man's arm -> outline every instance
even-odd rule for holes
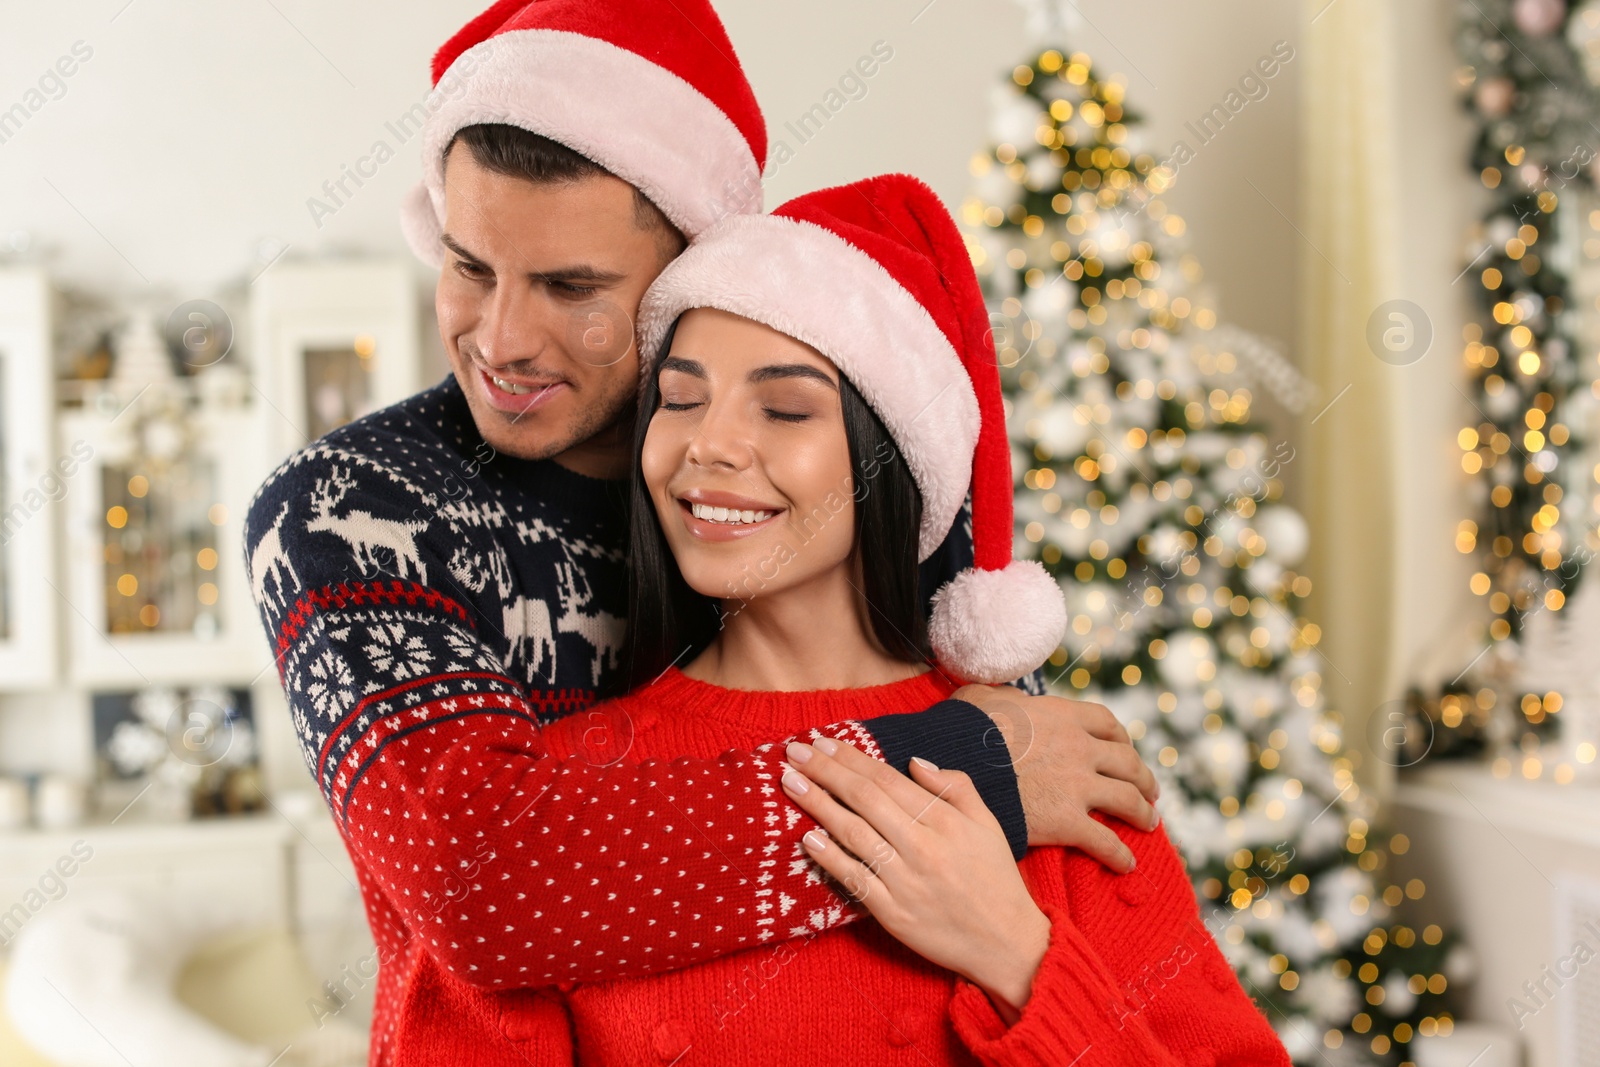
[[[953,695],[983,710],[1006,740],[1024,809],[1029,844],[1074,847],[1098,858],[1105,866],[1124,872],[1133,868],[1134,857],[1114,830],[1089,814],[1096,810],[1140,831],[1156,825],[1155,805],[1160,785],[1139,756],[1125,727],[1105,705],[1046,695],[1030,695],[1015,688],[968,685]]]
[[[1030,695],[1015,688],[968,685],[956,691],[954,699],[982,711],[994,726],[985,748],[991,773],[1000,766],[1016,782],[1023,818],[995,809],[990,795],[999,790],[979,787],[986,804],[1006,828],[1015,855],[1021,856],[1026,846],[1052,845],[1078,848],[1116,871],[1131,871],[1135,859],[1116,832],[1089,814],[1098,810],[1142,831],[1156,824],[1154,802],[1160,791],[1153,774],[1139,757],[1125,728],[1105,706],[1046,695]],[[974,773],[968,764],[941,761],[934,748],[920,737],[908,738],[898,751],[921,756],[942,767]],[[870,721],[874,734],[890,731],[889,717]],[[1012,828],[1019,820],[1026,828],[1025,840],[1019,842]],[[889,760],[902,774],[909,774],[906,765]]]
[[[410,485],[363,492],[364,464],[326,447],[298,458],[262,487],[246,525],[251,578],[305,758],[354,857],[430,953],[459,978],[484,989],[505,989],[664,971],[848,920],[847,901],[793,858],[807,826],[781,794],[782,740],[751,753],[609,766],[550,754],[523,689],[507,672],[463,590],[451,582],[441,551],[418,539],[407,579],[352,577],[349,538],[306,528],[309,490],[337,461],[350,485],[339,509],[345,518],[360,513],[369,533],[439,502],[404,500]],[[902,763],[915,751],[945,751],[949,766],[968,766],[988,783],[987,803],[1013,812],[1013,836],[1023,836],[1016,786],[987,716],[964,702],[949,702],[925,713],[921,726],[840,723],[826,731]]]

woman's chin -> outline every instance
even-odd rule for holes
[[[678,556],[680,570],[686,583],[694,592],[711,599],[748,601],[757,595],[771,591],[772,578],[762,577],[758,570],[761,555],[740,553],[738,558],[726,558],[715,560],[686,560],[683,553]],[[734,553],[716,553],[725,557],[732,557]]]

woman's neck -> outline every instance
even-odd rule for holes
[[[862,688],[904,680],[926,671],[925,665],[909,663],[889,655],[875,640],[861,605],[862,599],[843,566],[809,582],[746,601],[724,600],[724,627],[710,646],[683,669],[688,677],[729,688],[770,691],[796,691]]]

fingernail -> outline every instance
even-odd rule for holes
[[[784,773],[781,780],[783,785],[792,792],[798,795],[803,795],[809,790],[810,786],[806,779],[796,771],[791,770]]]
[[[1151,816],[1149,822],[1148,829],[1152,831],[1160,824],[1160,813],[1152,808]]]
[[[799,765],[810,759],[813,754],[811,746],[800,742],[790,742],[786,747],[786,757],[791,764]]]
[[[839,743],[833,739],[824,737],[819,739],[814,742],[814,747],[826,754],[831,756],[837,753],[839,747]]]
[[[924,768],[931,771],[938,771],[939,767],[930,761],[919,756],[912,757],[913,762],[917,763]]]
[[[1137,862],[1131,851],[1126,851],[1125,854],[1128,870],[1131,871],[1136,868]]]
[[[804,843],[809,847],[817,851],[825,850],[827,846],[826,841],[826,832],[821,830],[811,830],[803,838]]]

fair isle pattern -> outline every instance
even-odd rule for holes
[[[610,765],[549,751],[542,728],[591,705],[619,668],[626,590],[624,513],[617,487],[542,463],[495,455],[478,434],[454,379],[341,428],[282,463],[248,508],[244,550],[250,585],[270,640],[303,757],[345,835],[380,955],[371,1064],[395,1063],[432,1026],[444,1026],[463,982],[478,995],[581,979],[616,978],[674,968],[850,920],[852,911],[803,859],[798,840],[807,827],[780,791],[782,740],[754,752]],[[960,705],[928,728],[953,760],[960,748],[983,760],[982,740]],[[868,726],[845,721],[826,730],[885,758]],[[899,724],[894,757],[913,740]]]
[[[799,838],[791,836],[806,817],[793,805],[776,799],[780,794],[774,785],[766,822],[773,837],[790,835],[784,872],[791,878],[799,878],[807,885],[823,885],[821,870],[810,858]],[[830,727],[809,730],[804,739],[809,742],[826,736],[854,746],[876,759],[884,759],[875,738],[860,722],[848,720]],[[787,937],[802,937],[851,921],[862,913],[846,908],[842,901],[809,911],[804,924],[788,926]],[[779,917],[787,917],[794,908],[795,899],[779,890],[778,895]],[[763,876],[769,877],[768,868],[776,869],[778,860],[763,858]],[[769,754],[776,746],[768,743],[755,749],[757,756]],[[782,832],[772,832],[770,828],[776,827],[781,817]],[[763,882],[761,892],[768,892],[767,883]]]

